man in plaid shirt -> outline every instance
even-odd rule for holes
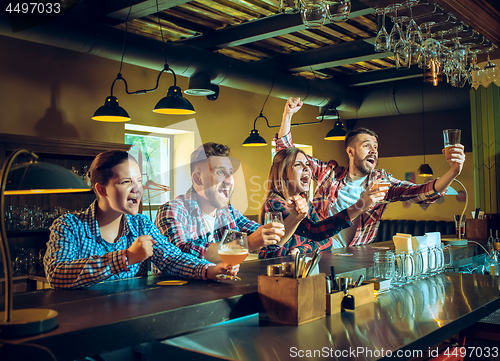
[[[356,202],[367,187],[371,187],[381,179],[381,172],[376,170],[378,162],[378,136],[372,131],[364,128],[360,128],[347,134],[345,140],[346,149],[349,159],[349,167],[342,167],[335,161],[324,162],[315,158],[308,156],[313,176],[318,185],[312,202],[321,220],[331,215],[343,210]],[[461,172],[465,158],[464,145],[456,144],[447,160],[450,165],[450,170],[441,177],[437,179],[421,185],[399,180],[389,174],[390,186],[385,199],[389,202],[404,201],[415,203],[432,203],[444,195],[448,187]],[[369,244],[375,240],[381,217],[388,203],[378,203],[371,206],[368,211],[357,217],[353,225],[343,230],[334,237],[336,243],[346,246]],[[299,98],[289,98],[286,103],[281,126],[278,134],[275,138],[277,152],[285,147],[294,147],[290,130],[292,116],[302,107],[303,103]]]
[[[220,262],[218,247],[226,229],[240,231],[248,233],[248,246],[250,252],[258,250],[262,247],[277,243],[284,234],[283,226],[279,223],[274,222],[262,226],[258,223],[248,219],[231,205],[230,201],[234,188],[234,180],[233,175],[240,163],[234,158],[229,156],[230,148],[224,145],[215,143],[206,143],[193,152],[191,159],[192,186],[185,195],[181,195],[161,206],[157,214],[155,223],[163,235],[184,252],[188,253],[211,262],[215,261]]]

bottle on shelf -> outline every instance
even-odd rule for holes
[[[497,261],[500,257],[500,239],[498,234],[498,230],[496,230],[496,236],[493,244],[494,248],[495,255],[497,256]]]
[[[500,275],[500,239],[498,235],[498,230],[496,230],[496,236],[492,241],[493,248],[491,254],[491,260],[489,268],[490,270],[490,274],[493,275]],[[491,229],[490,231],[490,236],[491,234]],[[492,236],[489,237],[492,238]]]
[[[489,230],[490,235],[487,241],[487,248],[488,252],[492,255],[494,254],[494,247],[495,239],[493,236],[493,230],[491,229]]]

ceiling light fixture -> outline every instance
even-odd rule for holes
[[[176,76],[173,70],[168,67],[166,63],[163,71],[171,71],[174,77],[174,85],[169,88],[166,97],[160,99],[154,108],[153,112],[162,114],[175,115],[188,115],[196,113],[193,106],[187,99],[182,96],[181,88],[176,85]],[[157,84],[158,87],[158,81]]]
[[[243,146],[248,147],[253,147],[266,146],[267,142],[259,133],[255,126],[258,119],[261,118],[265,119],[268,128],[278,128],[282,125],[269,125],[268,119],[263,115],[261,110],[259,116],[254,120],[254,124],[249,136],[245,140],[243,143]],[[293,123],[289,126],[294,127],[304,125],[308,125],[321,123],[324,119],[338,119],[339,117],[337,110],[329,105],[330,106],[325,107],[322,116],[319,117],[319,121],[308,122],[298,123]],[[329,140],[343,140],[347,132],[343,128],[342,122],[339,119],[335,124],[333,129],[329,131],[327,135],[324,139]],[[326,116],[327,111],[331,111],[332,109],[336,113],[335,118],[332,115]],[[335,136],[342,137],[338,139],[333,137]]]
[[[262,118],[266,120],[266,123],[268,127],[272,127],[270,126],[269,126],[267,118],[263,115],[261,110],[259,115],[254,121],[253,129],[251,130],[250,134],[244,141],[242,145],[246,147],[256,147],[267,146],[268,144],[265,139],[261,136],[260,135],[257,129],[255,128],[256,122],[259,118]]]
[[[340,120],[340,119],[335,122],[333,129],[330,130],[324,138],[326,140],[339,140],[343,141],[344,140],[347,133],[347,132],[344,128],[343,124]]]
[[[113,89],[114,85],[117,80],[123,80],[126,84],[125,79],[122,78],[120,72],[116,78],[113,82],[111,88],[110,96],[107,97],[103,106],[99,107],[95,112],[92,118],[93,120],[105,122],[126,122],[132,120],[127,112],[127,111],[118,104],[118,100],[113,94]]]
[[[125,33],[122,56],[120,64],[120,70],[112,84],[111,89],[111,95],[106,98],[104,105],[97,109],[92,118],[93,120],[107,122],[126,122],[132,120],[125,109],[119,106],[117,98],[113,96],[113,88],[116,81],[123,81],[125,85],[125,90],[127,94],[143,94],[157,90],[160,78],[163,73],[169,71],[174,75],[174,85],[169,88],[166,96],[158,101],[153,110],[155,113],[171,115],[189,115],[195,113],[193,105],[186,99],[182,95],[181,88],[176,85],[176,74],[167,64],[165,54],[165,64],[163,69],[159,72],[156,83],[154,88],[135,91],[129,91],[127,83],[121,73],[125,51],[126,37],[128,30],[128,20],[132,7],[130,7],[128,15],[127,14]],[[158,14],[158,21],[162,37],[162,45],[163,43],[163,33],[161,23]],[[157,12],[159,14],[158,3],[156,0]],[[212,92],[211,95],[216,92]]]

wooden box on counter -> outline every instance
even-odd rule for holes
[[[325,317],[326,313],[326,277],[324,273],[303,278],[277,277],[272,277],[265,275],[258,275],[258,290],[260,299],[259,312],[259,318],[261,320],[290,325],[300,325],[304,323]]]
[[[364,283],[358,287],[349,288],[348,293],[354,297],[355,308],[364,304],[374,301],[374,283]],[[338,291],[331,294],[326,294],[326,314],[331,315],[343,311],[341,303],[344,296],[343,292]]]

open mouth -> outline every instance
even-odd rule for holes
[[[301,185],[307,187],[309,185],[310,177],[308,176],[304,176],[300,178],[300,181]]]
[[[366,161],[367,162],[373,166],[375,166],[376,160],[374,157],[368,157],[365,159]]]
[[[224,189],[219,189],[218,193],[224,200],[228,200],[229,198],[231,189],[229,188],[222,188]]]
[[[127,201],[128,202],[132,204],[138,204],[139,202],[140,201],[136,198],[128,198]]]

